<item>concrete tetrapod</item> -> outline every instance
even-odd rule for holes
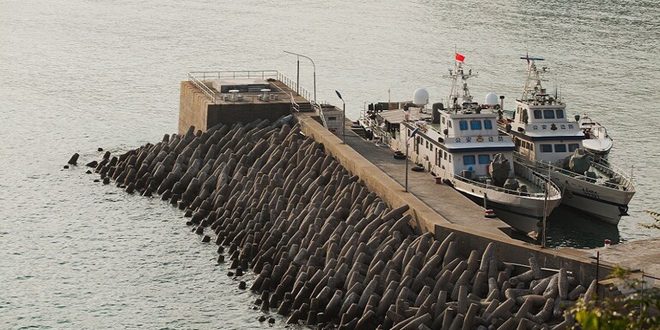
[[[260,300],[260,308],[265,311],[276,308],[278,313],[289,316],[287,323],[306,322],[320,327],[404,329],[536,328],[570,324],[572,320],[563,318],[562,311],[583,293],[591,294],[594,290],[577,283],[569,272],[560,269],[550,276],[547,270],[541,270],[536,259],[530,258],[527,269],[495,258],[496,243],[491,243],[482,251],[460,251],[453,232],[440,242],[429,233],[421,235],[411,225],[412,216],[407,205],[389,206],[326,152],[324,146],[301,134],[299,126],[287,118],[273,123],[257,120],[246,124],[218,125],[205,132],[190,130],[184,135],[167,135],[158,143],[145,145],[108,160],[109,154],[97,166],[96,171],[104,178],[112,178],[119,186],[146,196],[157,194],[184,210],[191,218],[188,222],[203,239],[226,247],[233,267],[242,271],[250,269],[257,275],[251,283],[239,284],[267,297]],[[220,248],[218,262],[224,262],[224,249]]]

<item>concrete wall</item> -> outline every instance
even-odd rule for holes
[[[182,81],[180,88],[180,98],[179,121],[178,128],[179,134],[185,134],[190,126],[195,126],[196,130],[200,130],[205,131],[209,128],[219,123],[232,124],[238,122],[246,123],[259,119],[268,119],[272,121],[276,120],[285,115],[290,114],[291,110],[290,102],[279,102],[257,103],[248,102],[242,103],[228,103],[214,104],[194,85],[188,81]]]
[[[342,143],[340,138],[333,134],[315,120],[313,119],[311,114],[298,114],[297,118],[301,125],[302,131],[307,135],[313,138],[318,142],[323,144],[327,152],[334,156],[344,167],[354,175],[360,176],[360,178],[370,190],[376,193],[393,208],[408,204],[411,208],[417,221],[416,225],[426,231],[433,231],[435,224],[440,223],[450,224],[449,222],[420,200],[416,198],[411,194],[403,192],[403,187],[349,146]]]
[[[205,130],[219,123],[230,124],[238,122],[247,123],[259,119],[268,119],[274,121],[282,117],[291,113],[291,105],[288,103],[226,103],[209,105],[208,108],[206,127],[200,129]]]
[[[195,86],[190,81],[182,81],[180,87],[180,104],[178,130],[179,134],[185,134],[188,129],[191,125],[198,129],[206,130],[207,126],[207,109],[210,102],[206,96]]]
[[[585,251],[570,248],[554,249],[544,249],[536,245],[512,239],[506,239],[475,228],[451,223],[413,195],[409,193],[405,193],[403,187],[349,146],[342,143],[339,138],[327,130],[308,114],[298,114],[297,118],[304,133],[324,145],[325,150],[332,155],[349,171],[360,178],[370,190],[376,193],[393,208],[408,204],[416,225],[420,230],[433,232],[437,239],[442,239],[452,232],[457,236],[457,241],[460,253],[467,254],[472,250],[483,251],[489,242],[496,242],[496,255],[502,260],[524,264],[528,264],[528,259],[532,254],[536,256],[541,266],[549,268],[558,268],[563,267],[575,273],[582,283],[586,283],[595,277],[596,270],[595,262]],[[608,274],[609,265],[603,264],[600,271],[601,278]]]
[[[515,240],[505,241],[498,237],[475,233],[472,229],[452,224],[453,225],[436,225],[434,234],[437,239],[443,239],[453,232],[456,236],[455,242],[458,244],[458,251],[470,251],[472,250],[483,251],[490,242],[496,242],[495,249],[495,256],[500,260],[527,265],[530,256],[534,255],[542,267],[554,269],[565,268],[573,272],[581,283],[588,283],[596,277],[596,261],[586,254],[584,250],[580,250],[569,248],[559,248],[561,249],[548,248],[544,249],[539,246]],[[604,278],[612,269],[611,265],[601,262],[600,269],[599,278]]]

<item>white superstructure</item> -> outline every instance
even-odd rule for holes
[[[627,214],[628,204],[635,191],[631,181],[622,173],[603,163],[596,163],[583,151],[585,135],[579,123],[567,117],[565,104],[556,96],[549,95],[542,85],[542,75],[548,68],[538,68],[535,63],[544,59],[525,56],[528,65],[527,76],[522,97],[516,101],[516,108],[512,118],[502,118],[499,122],[499,128],[513,137],[519,159],[533,165],[538,171],[550,174],[553,181],[562,189],[564,203],[612,224],[617,224],[621,216]]]
[[[451,185],[477,202],[495,210],[498,217],[517,229],[532,236],[540,234],[543,218],[548,216],[561,200],[560,190],[545,177],[523,164],[515,163],[513,153],[515,146],[511,138],[498,132],[496,114],[484,108],[474,101],[466,81],[473,76],[471,70],[464,70],[462,61],[457,61],[454,69],[450,70],[451,90],[447,109],[440,103],[434,103],[431,118],[423,117],[431,120],[404,120],[399,123],[400,134],[394,134],[396,140],[389,143],[394,149],[403,150],[407,142],[409,151],[409,158],[419,164],[445,183]],[[408,117],[426,112],[423,106],[413,106],[407,106]],[[386,118],[397,110],[389,110],[380,116]],[[490,96],[490,101],[496,103],[497,96]],[[416,133],[412,138],[408,138],[414,130]]]

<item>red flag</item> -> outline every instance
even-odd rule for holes
[[[460,62],[464,62],[465,56],[459,53],[455,53],[455,60]]]

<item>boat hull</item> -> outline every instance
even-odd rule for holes
[[[597,219],[610,224],[617,225],[623,215],[627,215],[628,205],[634,194],[634,191],[624,191],[593,184],[555,171],[551,171],[550,175],[553,182],[562,189],[564,198],[562,202],[566,205],[572,207]]]
[[[618,225],[619,222],[622,216],[627,215],[628,208],[627,203],[623,204],[618,204],[613,202],[595,198],[591,195],[587,195],[580,191],[576,191],[572,189],[566,189],[564,195],[563,204],[571,207],[583,213],[609,224]]]
[[[494,210],[497,216],[516,230],[534,238],[542,231],[542,222],[545,209],[545,216],[549,216],[554,209],[561,204],[561,198],[553,198],[546,200],[543,198],[533,198],[528,196],[512,194],[471,184],[460,180],[453,180],[454,188],[464,194],[477,203],[485,206]],[[484,196],[486,196],[486,201],[484,204]]]

